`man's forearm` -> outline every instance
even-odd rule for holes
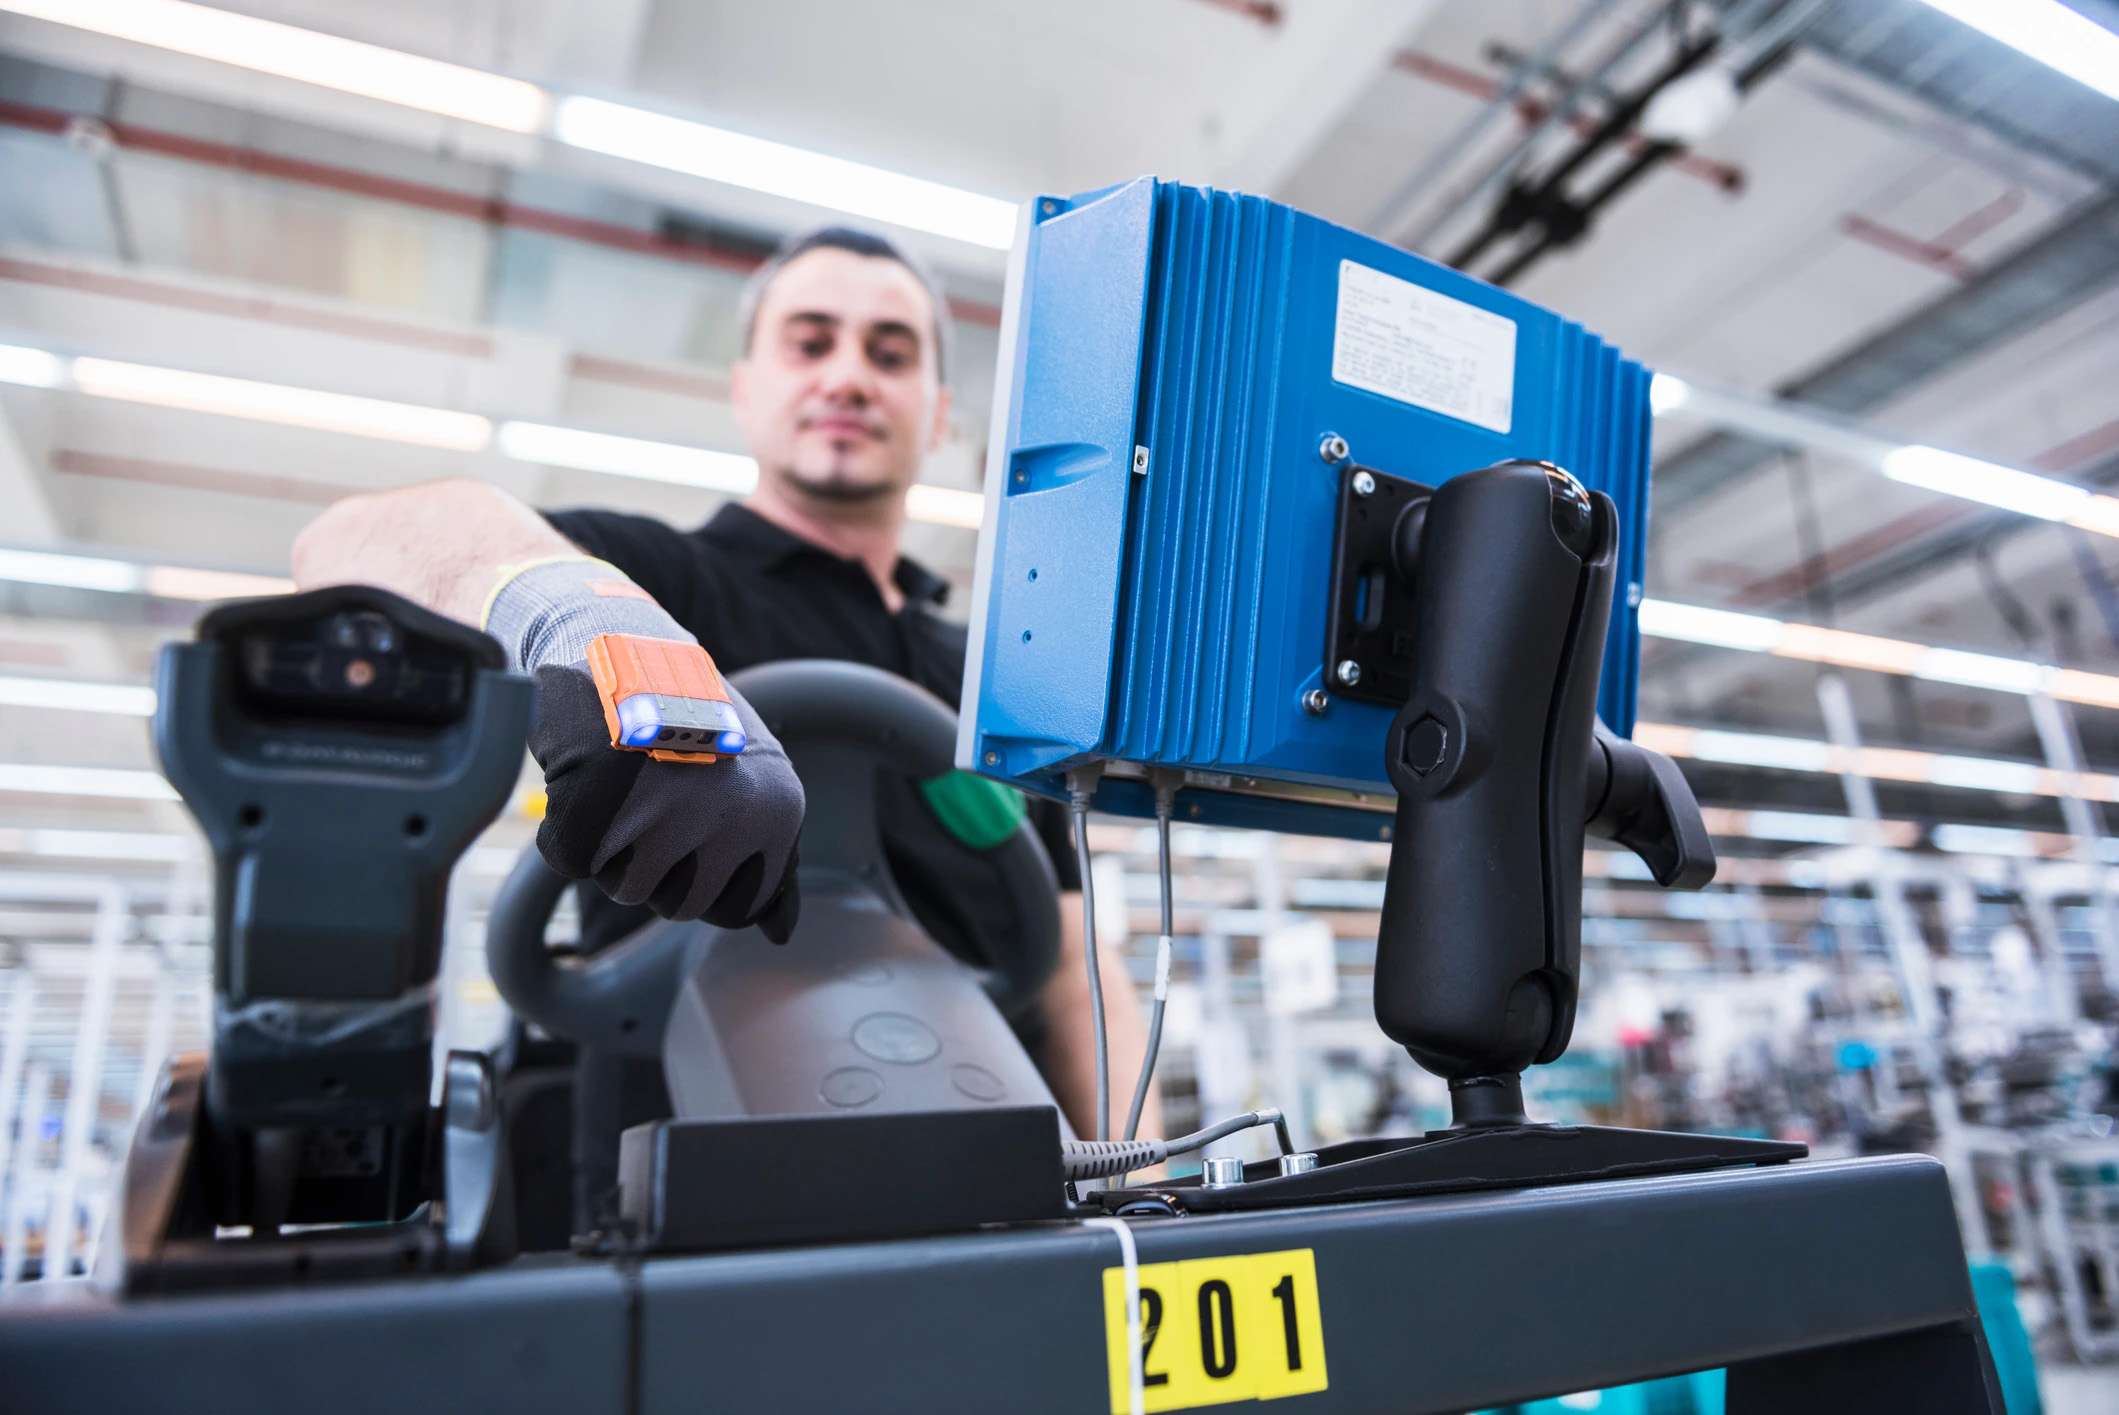
[[[389,590],[443,615],[478,627],[485,601],[504,569],[546,557],[581,553],[532,509],[496,486],[470,479],[451,479],[344,499],[331,505],[296,538],[291,559],[294,580],[302,591],[335,584],[363,583]]]
[[[1047,1033],[1045,1041],[1046,1077],[1076,1133],[1085,1139],[1093,1135],[1095,1123],[1095,1058],[1084,947],[1081,893],[1072,892],[1061,895],[1062,943],[1060,963],[1040,998]],[[1148,1039],[1140,995],[1126,972],[1122,954],[1114,941],[1100,941],[1099,958],[1109,1056],[1110,1122],[1113,1137],[1121,1135]],[[1159,1088],[1151,1086],[1138,1131],[1142,1137],[1162,1135]]]

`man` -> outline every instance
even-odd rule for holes
[[[718,820],[702,825],[654,790],[654,770],[582,786],[584,773],[611,773],[613,752],[594,751],[582,675],[562,672],[573,642],[548,650],[535,631],[565,614],[606,615],[639,595],[700,642],[724,673],[777,658],[828,657],[874,664],[912,680],[954,706],[960,698],[967,634],[935,613],[947,586],[899,552],[908,489],[949,428],[947,310],[932,279],[892,243],[867,233],[830,227],[790,242],[754,275],[741,306],[746,352],[731,370],[731,407],[760,469],[756,492],[687,533],[650,518],[590,510],[539,515],[488,484],[455,480],[349,499],[331,507],[296,540],[292,569],[301,588],[352,581],[381,585],[455,618],[492,629],[545,687],[535,750],[566,823],[540,832],[540,845],[558,869],[597,881],[610,896],[672,916],[783,926],[790,901],[775,889],[784,854],[775,842],[744,839]],[[893,872],[916,912],[941,941],[964,950],[1010,917],[994,876],[948,836],[909,781],[884,782],[879,805]],[[1078,1134],[1093,1133],[1093,1071],[1079,876],[1062,811],[1038,801],[1031,811],[1062,884],[1063,958],[1024,1037]],[[1145,1029],[1121,960],[1111,948],[1101,954],[1114,1106],[1120,1117],[1145,1048]],[[646,1119],[637,1074],[630,1104],[613,1100],[613,1073],[584,1067],[582,1107]],[[623,936],[641,915],[585,906],[584,939],[592,946]],[[599,573],[583,552],[624,572],[626,595],[586,598]],[[784,801],[763,757],[757,799]],[[1159,1134],[1159,1108],[1152,1094],[1140,1133]],[[589,1190],[602,1183],[602,1159],[576,1151],[594,1167]],[[635,821],[623,849],[608,832]],[[669,835],[679,843],[656,854],[647,847]]]

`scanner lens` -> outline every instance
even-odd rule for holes
[[[446,647],[407,633],[386,616],[370,611],[346,611],[315,619],[260,628],[244,635],[239,646],[241,699],[250,708],[272,715],[356,722],[445,723],[460,719],[468,699],[471,664]]]

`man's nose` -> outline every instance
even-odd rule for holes
[[[868,402],[873,399],[875,392],[873,370],[857,341],[842,339],[838,343],[820,371],[821,387],[826,396],[836,401]]]

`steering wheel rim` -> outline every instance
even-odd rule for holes
[[[859,883],[901,917],[918,922],[893,880],[877,826],[874,776],[881,767],[924,780],[954,769],[955,715],[941,700],[904,678],[870,666],[831,660],[790,660],[758,665],[730,675],[730,680],[781,742],[802,780],[808,802],[800,840],[800,876],[805,890]],[[592,1047],[640,1055],[659,1055],[668,1009],[708,926],[656,921],[590,958],[563,961],[544,946],[545,923],[571,880],[547,865],[532,842],[496,896],[488,921],[488,964],[496,988],[517,1014],[553,1033]],[[1026,820],[1006,840],[982,853],[999,872],[1017,913],[1013,938],[987,941],[991,967],[966,962],[1003,1015],[1017,1017],[1031,1005],[1057,966],[1060,944],[1057,877],[1040,840]],[[801,947],[800,924],[788,947]]]

